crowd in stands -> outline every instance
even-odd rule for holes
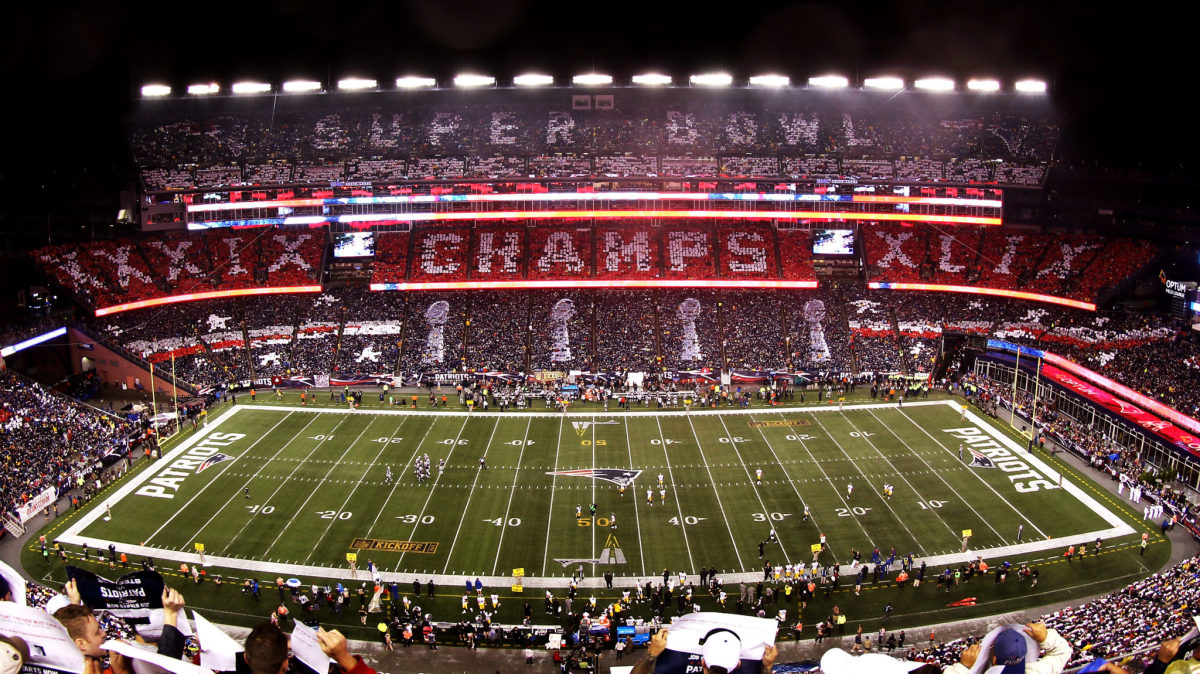
[[[987,111],[960,106],[958,101],[924,99],[916,107],[874,106],[865,94],[861,100],[823,101],[795,91],[781,99],[740,96],[729,100],[693,100],[687,90],[647,99],[638,91],[622,91],[621,105],[605,109],[566,110],[557,99],[508,101],[504,92],[494,92],[495,105],[467,105],[458,100],[407,101],[403,109],[391,111],[369,97],[332,109],[315,109],[296,99],[271,107],[239,106],[236,111],[195,110],[183,103],[138,117],[129,137],[148,188],[162,190],[228,185],[378,179],[478,176],[614,176],[637,175],[850,176],[902,180],[997,180],[1023,185],[1040,185],[1058,140],[1058,126],[1047,106],[999,98]]]

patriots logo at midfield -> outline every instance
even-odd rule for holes
[[[197,473],[202,472],[213,465],[225,461],[231,460],[234,458],[222,453],[217,453],[202,462],[196,470]]]
[[[577,435],[582,436],[584,435],[589,427],[597,425],[616,425],[620,423],[615,420],[608,420],[606,421],[571,421],[572,425]]]
[[[973,458],[969,466],[973,467],[988,468],[996,468],[996,464],[989,458],[978,451],[972,449],[971,452]]]
[[[582,469],[546,472],[547,475],[556,476],[564,476],[583,477],[608,481],[622,487],[631,483],[644,471],[629,469],[621,469],[603,468],[601,469]]]

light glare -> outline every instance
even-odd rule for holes
[[[338,89],[343,90],[358,90],[371,89],[377,87],[377,81],[373,79],[361,78],[345,78],[337,82]]]
[[[543,74],[524,74],[514,77],[513,81],[516,86],[545,86],[554,84],[554,79],[552,76]]]
[[[454,78],[454,85],[461,87],[472,87],[491,86],[495,84],[495,78],[491,76],[471,74],[460,74]]]
[[[1015,87],[1018,92],[1025,93],[1045,93],[1047,90],[1047,85],[1045,81],[1039,80],[1020,80],[1015,83]]]
[[[193,84],[188,86],[187,91],[189,95],[206,95],[215,94],[220,91],[220,86],[216,83],[209,83],[205,84]]]
[[[1000,82],[994,79],[973,79],[968,81],[967,88],[972,91],[987,92],[992,92],[1000,90]]]
[[[785,87],[790,85],[790,77],[782,75],[771,74],[753,76],[749,78],[749,84],[752,86],[777,87]]]
[[[948,91],[953,91],[955,87],[953,80],[945,78],[923,78],[915,81],[914,86],[918,89],[929,91],[941,92]]]
[[[410,89],[432,87],[436,86],[436,81],[434,78],[418,76],[404,76],[396,78],[395,85],[398,88]]]
[[[587,86],[601,86],[611,84],[613,79],[611,75],[596,73],[587,73],[574,76],[572,80],[573,84]]]
[[[166,85],[156,84],[150,84],[141,87],[141,93],[143,97],[159,97],[171,95],[171,87]]]
[[[672,83],[672,76],[656,73],[639,74],[632,77],[632,83],[640,85],[655,86],[668,85]]]
[[[268,83],[247,81],[234,83],[231,88],[234,94],[248,94],[269,92],[272,86]]]
[[[868,78],[864,80],[864,86],[870,89],[894,91],[903,89],[904,85],[904,80],[898,77],[885,76],[881,77]]]
[[[702,86],[729,86],[732,82],[732,76],[727,73],[706,73],[704,74],[691,75],[690,80],[691,84]]]
[[[810,87],[830,88],[846,88],[848,85],[848,79],[842,76],[834,75],[824,75],[826,76],[811,77],[807,80]]]
[[[282,86],[283,91],[291,93],[300,92],[306,92],[317,91],[321,89],[321,83],[317,81],[307,80],[293,80],[284,82]]]

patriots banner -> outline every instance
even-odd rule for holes
[[[319,385],[312,376],[302,376],[282,377],[276,376],[274,377],[264,377],[256,379],[245,379],[237,381],[230,386],[230,390],[247,390],[253,388],[261,389],[274,387],[281,388],[311,388]]]
[[[393,385],[394,376],[384,374],[344,374],[330,377],[329,384],[336,387],[345,386],[381,386],[384,384]]]
[[[977,450],[971,449],[970,451],[973,457],[969,466],[981,468],[996,468],[996,464],[989,458]]]
[[[217,463],[232,460],[233,457],[231,457],[222,453],[217,453],[207,459],[198,466],[196,470],[196,473],[202,472]]]
[[[129,622],[141,624],[148,623],[151,609],[162,609],[162,596],[165,582],[159,573],[151,571],[140,571],[122,576],[115,581],[111,581],[86,570],[67,565],[66,569],[68,578],[76,581],[78,590],[84,603],[94,609],[105,609]]]

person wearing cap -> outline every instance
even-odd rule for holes
[[[722,630],[705,639],[702,648],[702,665],[704,674],[727,674],[735,671],[740,664],[741,642],[732,631]],[[650,640],[647,647],[647,654],[633,669],[631,674],[649,674],[654,671],[658,656],[666,649],[668,629],[661,629]],[[777,648],[772,644],[765,647],[762,658],[761,672],[769,672],[777,656]]]
[[[1047,629],[1043,622],[1030,622],[1022,629],[1002,628],[990,646],[991,665],[983,672],[987,674],[1057,674],[1063,671],[1072,653],[1072,646],[1053,629]],[[973,644],[964,651],[959,662],[944,669],[945,674],[969,674],[979,657],[987,654],[982,651],[983,644]],[[1030,643],[1026,637],[1031,638],[1045,653],[1040,657],[1028,658]]]

